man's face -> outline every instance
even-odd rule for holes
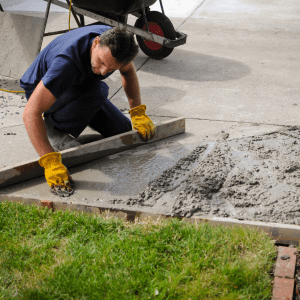
[[[98,47],[99,40],[95,40],[91,48],[91,65],[93,73],[104,76],[108,73],[118,70],[123,66],[123,64],[118,62],[112,55],[111,52],[108,47]],[[97,45],[96,41],[98,41]]]

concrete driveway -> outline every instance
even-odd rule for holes
[[[188,1],[164,1],[166,14],[171,20],[177,30],[188,34],[187,43],[175,49],[169,57],[159,61],[150,59],[140,51],[135,61],[141,88],[142,102],[147,105],[147,113],[155,123],[178,117],[186,117],[186,134],[150,145],[146,145],[134,150],[76,168],[72,171],[75,179],[85,178],[72,201],[84,201],[91,198],[110,199],[114,197],[125,198],[139,193],[150,181],[191,151],[196,145],[216,140],[220,135],[228,134],[230,139],[258,135],[300,125],[299,116],[300,49],[299,30],[300,26],[299,7],[296,0],[281,1],[233,0],[224,2],[220,0]],[[25,104],[20,95],[8,94],[0,91],[0,127],[1,154],[0,159],[0,168],[38,157],[31,145],[22,122],[22,114]],[[115,74],[106,80],[110,88],[111,101],[126,113],[129,107],[125,94],[121,88],[120,75]],[[44,177],[33,182],[29,189],[25,183],[11,193],[15,195],[33,195],[38,198],[42,197],[51,198]],[[67,28],[68,13],[52,13],[47,26],[47,30],[58,30]],[[20,11],[22,7],[24,14],[41,15],[42,9],[27,11],[23,7],[37,1],[24,1],[20,4],[9,5],[10,1],[1,1],[5,10]],[[2,88],[8,87],[17,88],[15,81],[8,78],[2,78]],[[44,38],[43,48],[53,38]],[[135,19],[131,17],[129,23],[134,24]],[[155,9],[159,10],[159,5],[155,4]],[[87,130],[86,135],[92,133]]]

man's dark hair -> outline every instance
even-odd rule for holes
[[[124,29],[116,27],[106,31],[99,36],[100,40],[99,48],[105,46],[109,48],[113,57],[120,63],[124,63],[125,65],[131,62],[135,57],[138,53],[139,49],[134,39],[133,34],[129,32]]]

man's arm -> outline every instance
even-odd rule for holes
[[[48,140],[46,128],[44,122],[42,118],[42,114],[51,107],[56,100],[55,96],[45,87],[41,80],[32,94],[28,102],[25,107],[23,114],[23,121],[29,137],[33,146],[37,152],[41,157],[49,153],[54,152],[54,150],[51,146]]]
[[[141,105],[141,100],[139,84],[136,72],[133,63],[131,63],[121,68],[120,70],[122,81],[123,86],[129,102],[130,106],[129,115],[130,113],[133,129],[137,130],[142,140],[147,141],[151,139],[155,135],[156,129],[154,124],[149,117],[145,113],[146,109],[146,105]]]
[[[132,62],[120,68],[121,79],[124,90],[128,99],[129,104],[131,109],[140,105],[141,105],[141,101],[140,90],[138,79],[133,63]]]

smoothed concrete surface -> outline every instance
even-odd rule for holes
[[[60,151],[62,159],[64,162],[65,167],[69,168],[86,163],[104,157],[128,150],[145,144],[141,139],[137,131],[132,129],[131,131],[123,133],[103,139],[92,142],[85,145],[81,145]],[[2,169],[0,169],[0,188],[2,188],[35,178],[39,177],[44,175],[44,169],[40,166],[38,158]],[[160,140],[186,132],[185,131],[185,118],[175,118],[177,119],[167,120],[157,125],[155,135],[147,144],[154,143]]]

